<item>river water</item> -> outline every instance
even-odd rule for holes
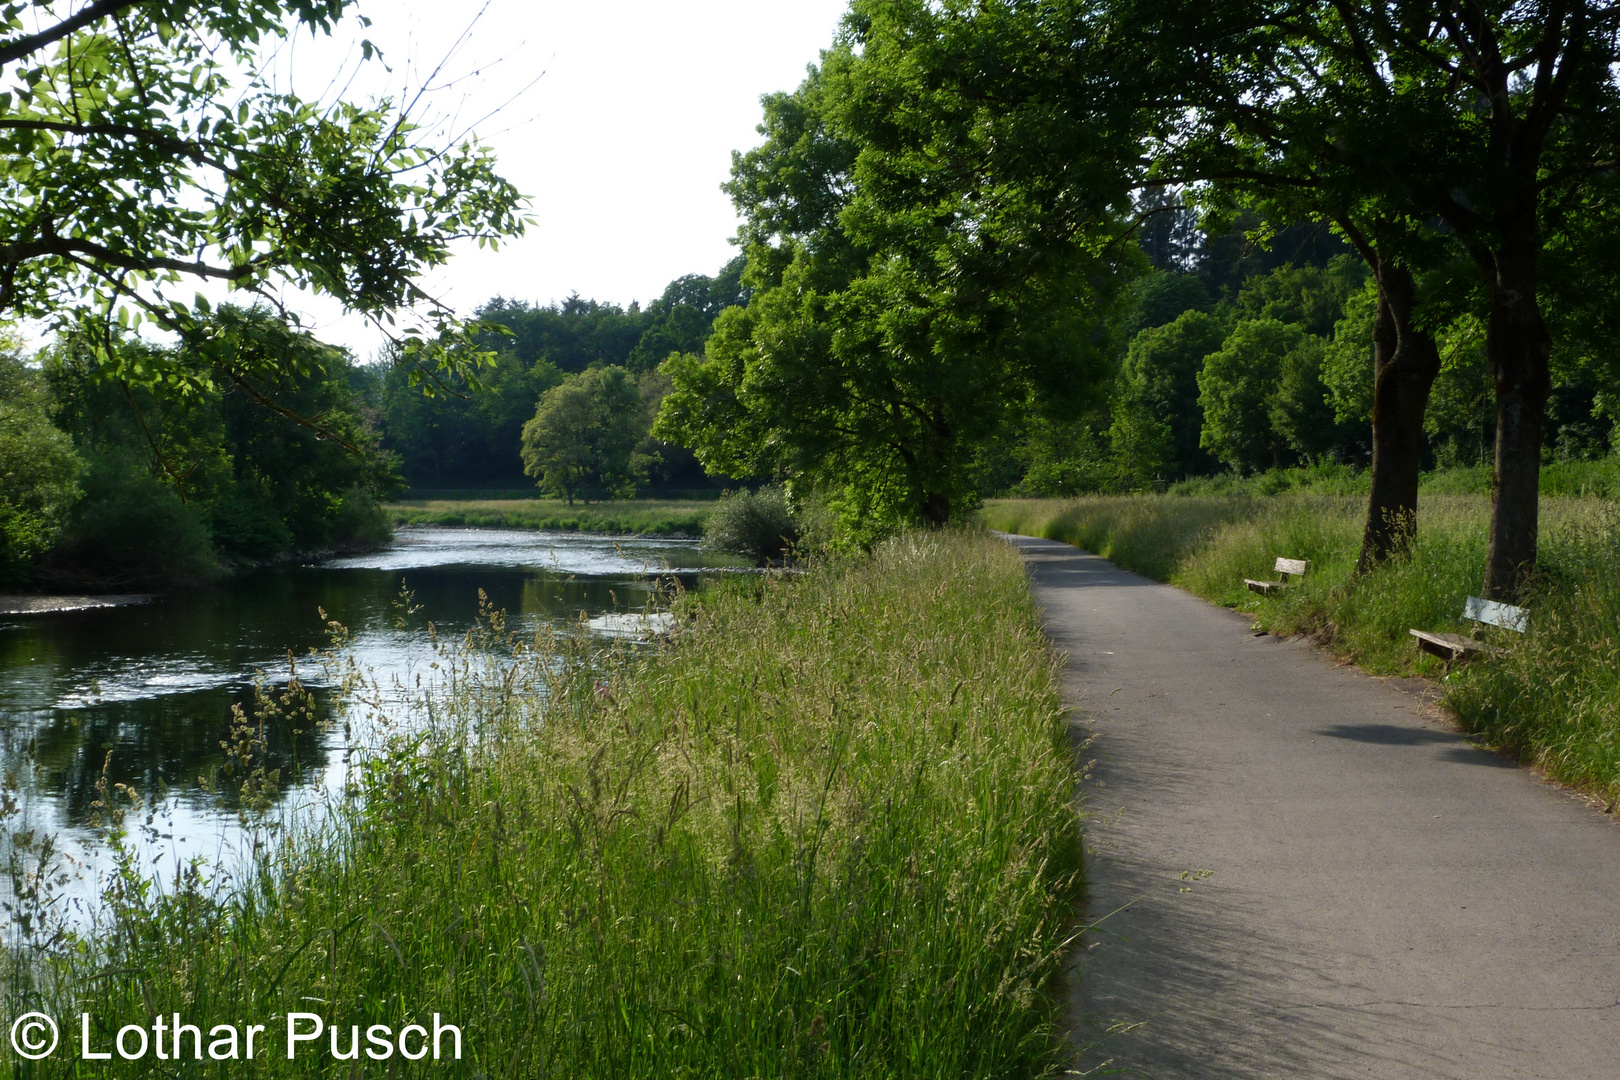
[[[688,585],[729,565],[689,541],[429,527],[404,530],[389,548],[372,554],[256,573],[216,587],[170,593],[133,606],[0,617],[0,760],[13,809],[4,824],[10,836],[52,837],[71,881],[62,888],[63,903],[82,907],[95,895],[109,855],[92,824],[99,780],[126,785],[158,812],[153,825],[131,833],[144,864],[160,875],[191,856],[228,859],[244,836],[232,783],[219,784],[234,704],[251,710],[255,680],[285,684],[290,662],[330,642],[320,611],[349,629],[348,653],[381,681],[415,682],[432,664],[429,622],[440,637],[458,635],[477,618],[480,590],[515,630],[529,631],[545,623],[605,634],[635,632],[636,620],[611,617],[646,610],[660,581]],[[343,727],[302,724],[300,732],[273,725],[267,730],[269,767],[282,770],[276,812],[293,817],[342,781]],[[320,668],[304,662],[297,670],[329,717],[343,707],[322,692]]]

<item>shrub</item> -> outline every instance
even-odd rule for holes
[[[782,487],[772,485],[753,492],[745,490],[726,494],[717,503],[710,515],[705,530],[705,545],[711,549],[749,558],[762,565],[779,558],[798,547],[801,534],[800,523],[789,504],[787,493]]]
[[[331,523],[333,543],[341,550],[374,550],[388,543],[393,537],[392,521],[373,494],[364,488],[355,486],[344,493]]]

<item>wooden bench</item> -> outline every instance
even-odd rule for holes
[[[1281,580],[1273,582],[1245,579],[1245,583],[1250,591],[1263,595],[1268,595],[1274,591],[1285,588],[1291,577],[1301,577],[1305,575],[1309,564],[1306,560],[1291,559],[1279,556],[1275,559],[1274,570],[1279,576]]]
[[[1419,650],[1440,657],[1449,663],[1468,659],[1475,655],[1497,652],[1496,648],[1487,642],[1474,638],[1451,634],[1443,634],[1412,629],[1408,632],[1416,639]],[[1463,617],[1481,625],[1495,626],[1523,634],[1529,629],[1529,614],[1522,608],[1474,597],[1467,597]]]

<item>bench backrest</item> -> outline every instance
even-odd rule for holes
[[[1529,614],[1522,608],[1474,597],[1468,597],[1465,604],[1464,617],[1477,622],[1500,627],[1522,633],[1527,632],[1529,625]]]
[[[1291,559],[1280,556],[1276,558],[1274,569],[1279,574],[1302,576],[1306,573],[1309,563],[1305,560]]]

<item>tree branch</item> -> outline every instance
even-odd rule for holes
[[[170,270],[201,278],[235,282],[252,277],[267,265],[273,264],[279,256],[277,252],[268,252],[233,267],[219,267],[199,261],[195,262],[159,257],[142,257],[125,254],[89,240],[63,237],[56,234],[52,225],[47,221],[44,236],[39,240],[0,245],[0,265],[13,266],[32,259],[52,255],[68,258],[83,257],[125,270],[147,272],[159,270]]]
[[[0,47],[0,66],[28,56],[45,46],[60,40],[108,15],[114,14],[125,8],[136,6],[137,0],[98,0],[76,14],[39,33],[17,39]]]

